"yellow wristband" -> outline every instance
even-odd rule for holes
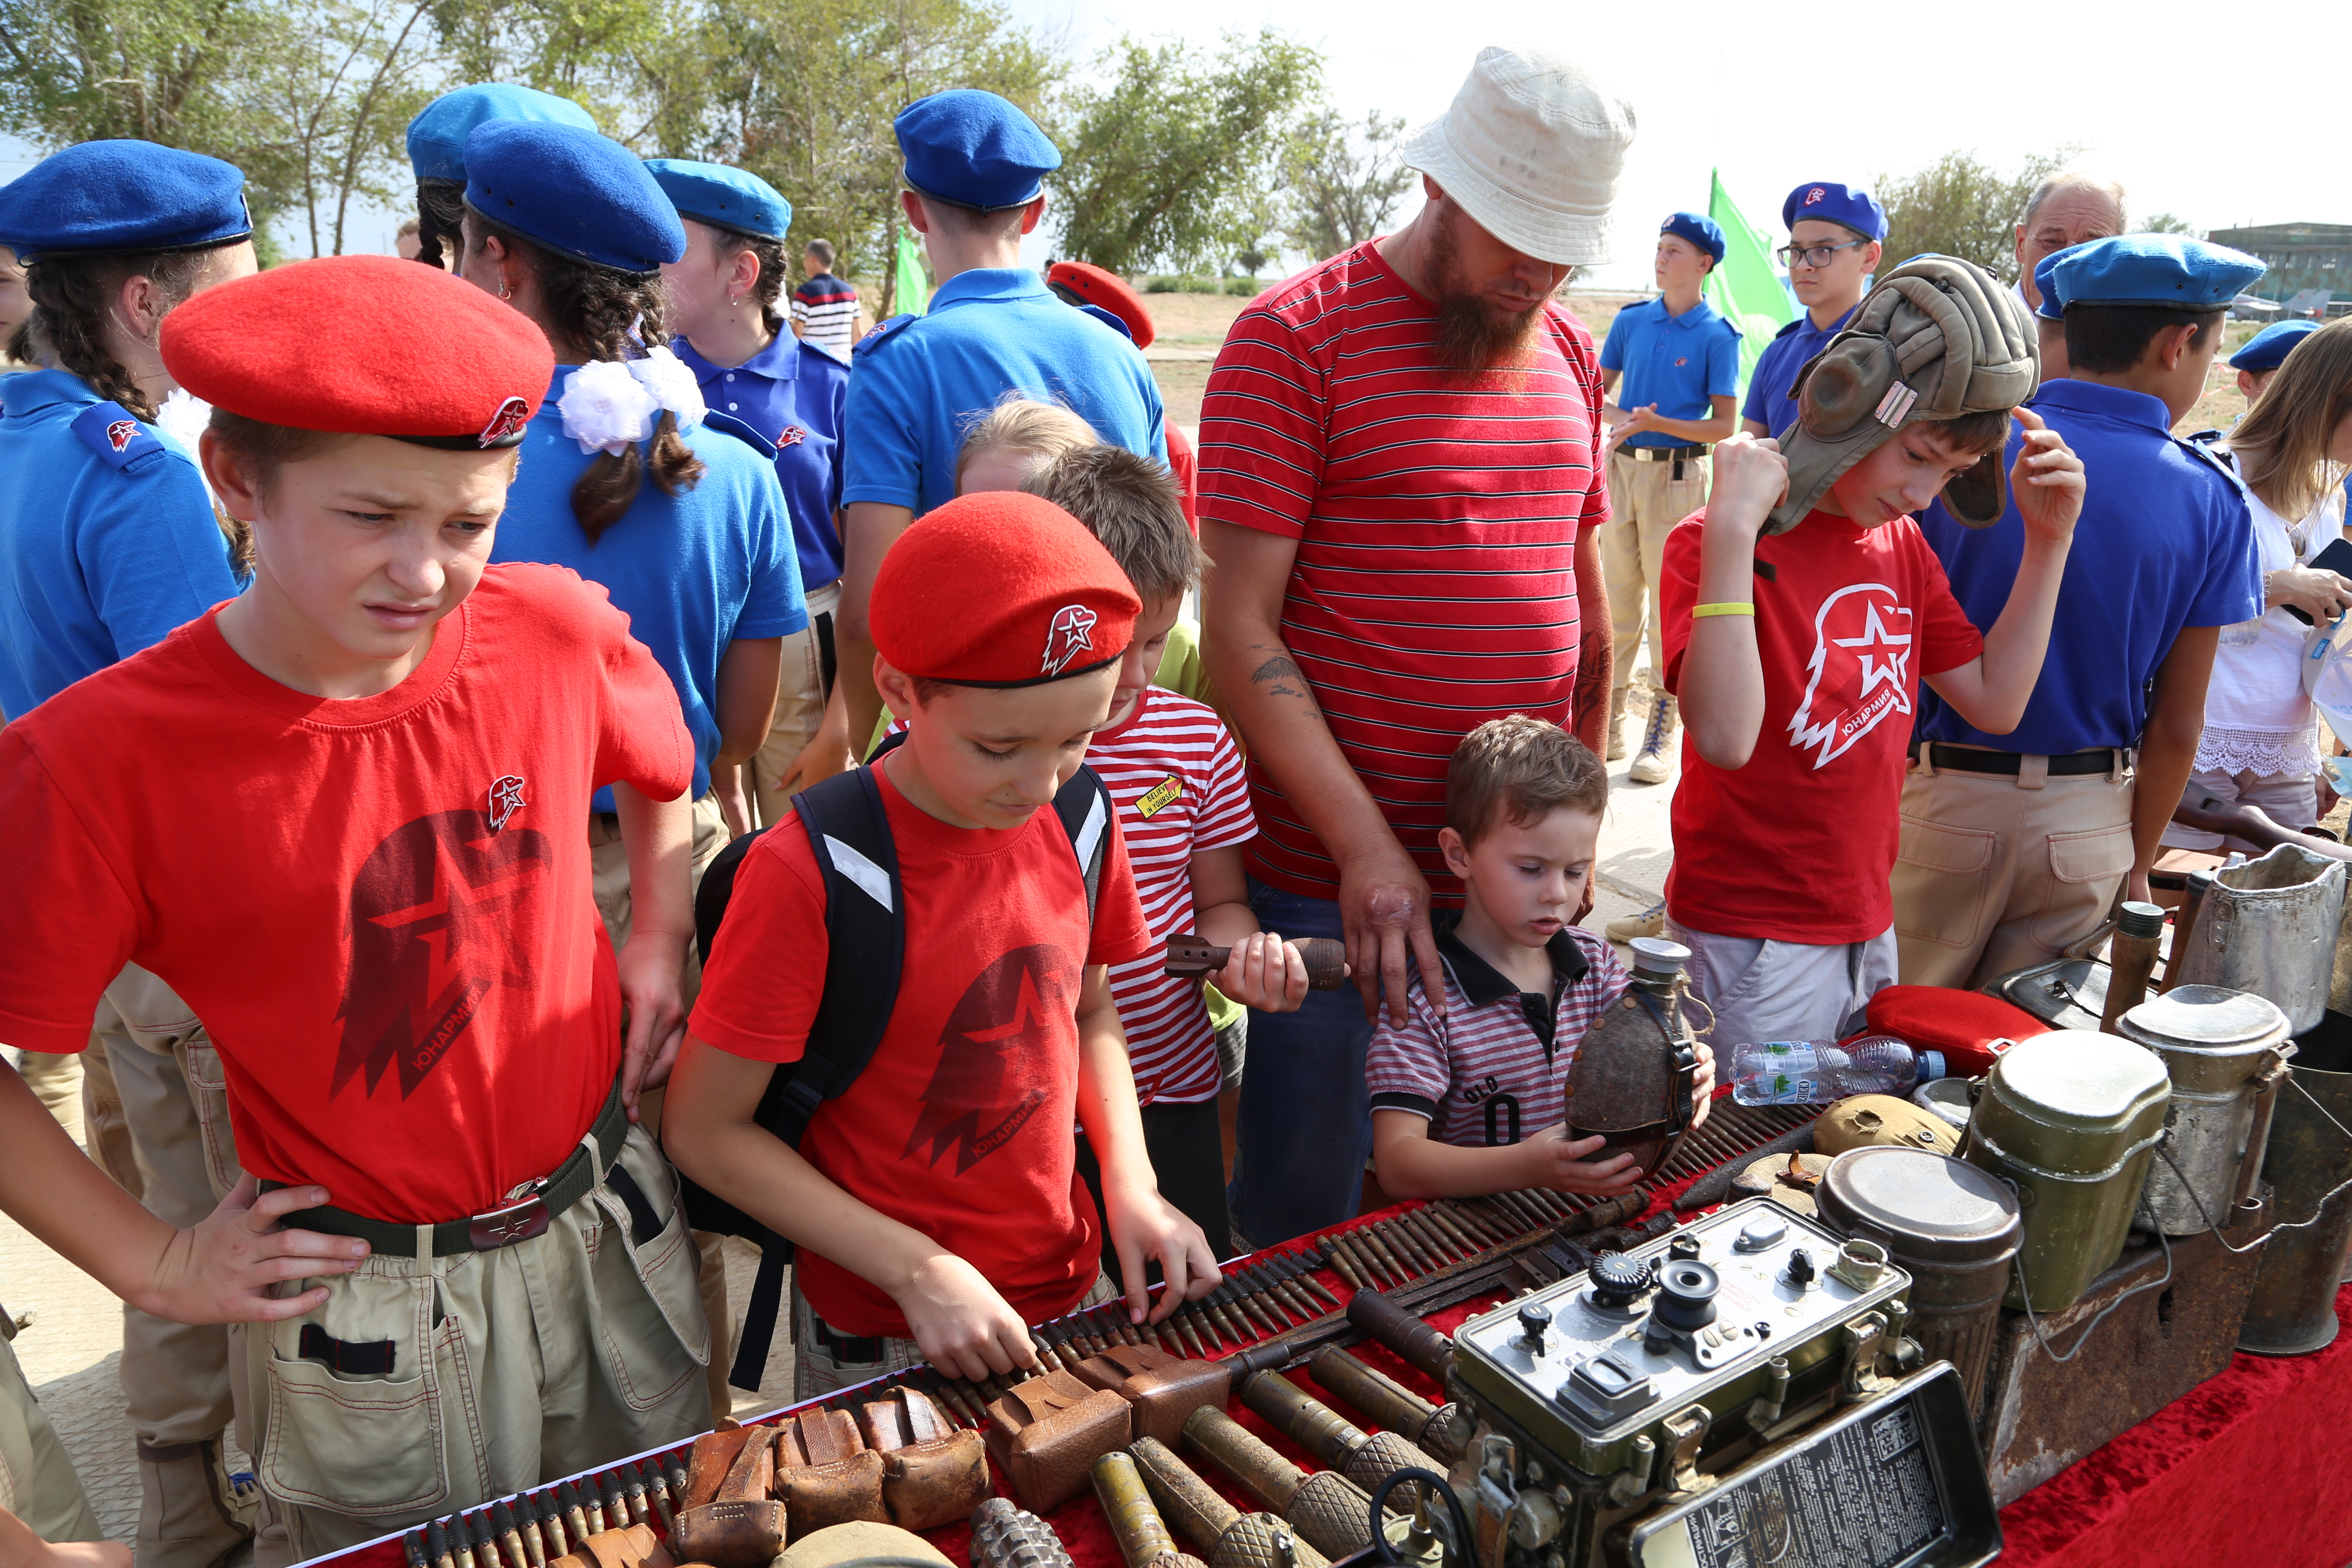
[[[1691,613],[1694,618],[1713,616],[1741,616],[1752,617],[1756,613],[1752,603],[1727,603],[1701,604],[1695,605]]]

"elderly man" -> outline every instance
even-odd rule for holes
[[[2051,174],[2036,185],[2014,230],[2018,280],[2012,288],[2032,314],[2042,302],[2033,277],[2038,264],[2053,252],[2126,232],[2126,192],[2120,183],[2079,170],[2065,170]]]
[[[1240,1110],[1233,1217],[1251,1243],[1274,1242],[1352,1215],[1371,1141],[1364,1059],[1379,1003],[1402,1020],[1411,967],[1443,998],[1431,903],[1459,901],[1437,849],[1448,758],[1461,737],[1482,721],[1519,710],[1570,724],[1597,751],[1607,708],[1612,640],[1595,537],[1607,514],[1600,368],[1590,332],[1551,299],[1576,266],[1605,259],[1607,212],[1635,122],[1626,104],[1557,57],[1486,48],[1447,113],[1411,139],[1406,159],[1423,174],[1426,205],[1402,230],[1341,253],[1265,295],[1235,322],[1207,384],[1199,445],[1202,540],[1218,564],[1206,587],[1208,666],[1247,742],[1258,837],[1246,847],[1253,903],[1267,931],[1345,939],[1363,1000],[1314,993],[1297,1014],[1255,1016]]]

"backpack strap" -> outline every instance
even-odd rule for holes
[[[1054,806],[1070,840],[1084,878],[1090,928],[1097,910],[1100,878],[1110,836],[1111,803],[1106,785],[1091,768],[1083,764],[1057,793]]]

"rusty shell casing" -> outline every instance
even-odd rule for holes
[[[1231,956],[1231,947],[1213,944],[1194,934],[1172,934],[1166,942],[1165,973],[1174,976],[1207,975],[1223,968]],[[1306,964],[1310,990],[1339,990],[1349,980],[1343,942],[1334,939],[1297,938],[1290,940]]]
[[[1240,1517],[1219,1542],[1208,1559],[1209,1568],[1329,1568],[1328,1560],[1287,1522],[1269,1513],[1260,1512]]]
[[[1242,1519],[1239,1511],[1155,1437],[1139,1438],[1128,1450],[1148,1491],[1168,1526],[1212,1558],[1220,1541]]]
[[[1454,1362],[1453,1341],[1379,1292],[1361,1289],[1349,1300],[1346,1311],[1349,1322],[1443,1386]]]
[[[1669,990],[1660,994],[1639,982],[1594,1020],[1578,1047],[1563,1089],[1568,1100],[1566,1136],[1572,1140],[1601,1134],[1608,1138],[1601,1156],[1631,1153],[1640,1175],[1654,1175],[1672,1154],[1688,1121],[1695,1045],[1681,1019],[1677,997]]]
[[[1133,1457],[1122,1450],[1097,1458],[1089,1475],[1108,1523],[1129,1568],[1176,1568],[1181,1555],[1176,1542],[1146,1489]]]
[[[1242,1489],[1275,1512],[1284,1512],[1306,1479],[1306,1473],[1217,1408],[1205,1405],[1188,1415],[1183,1430],[1186,1442]]]
[[[1061,1540],[1044,1520],[1004,1499],[991,1497],[981,1503],[971,1515],[970,1561],[972,1568],[1074,1568]]]
[[[1370,1529],[1370,1497],[1365,1490],[1339,1472],[1325,1469],[1307,1476],[1283,1513],[1306,1542],[1336,1561],[1369,1548],[1373,1542]]]
[[[1369,1440],[1369,1435],[1277,1373],[1265,1370],[1244,1380],[1241,1389],[1244,1403],[1277,1430],[1300,1447],[1321,1466],[1342,1470],[1350,1456]]]

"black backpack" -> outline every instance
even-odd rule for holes
[[[795,1149],[820,1104],[845,1093],[871,1059],[892,1016],[905,953],[905,921],[898,863],[881,795],[872,773],[874,761],[814,785],[793,797],[796,819],[806,832],[824,879],[828,958],[821,997],[800,1061],[777,1066],[756,1112],[757,1123]],[[793,1259],[793,1244],[716,1194],[680,1176],[690,1226],[757,1242],[762,1252],[729,1381],[749,1392],[759,1388],[782,1303],[784,1267]],[[1054,804],[1083,873],[1090,922],[1095,912],[1111,821],[1112,801],[1097,774],[1084,765],[1058,792]],[[698,949],[707,964],[743,858],[767,828],[733,840],[708,867],[695,901]],[[885,752],[904,739],[900,734],[885,742]]]

